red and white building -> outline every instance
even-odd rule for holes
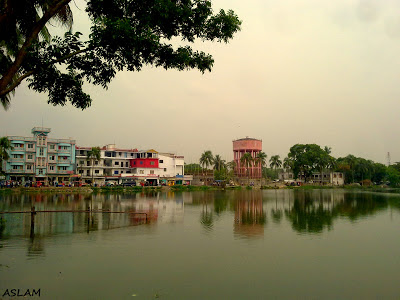
[[[152,185],[158,185],[161,179],[167,183],[172,182],[182,184],[190,184],[191,176],[184,176],[184,157],[168,153],[160,153],[152,149],[148,150],[124,149],[116,148],[114,144],[110,144],[100,148],[100,160],[94,162],[93,167],[87,157],[87,153],[93,148],[76,146],[76,168],[77,172],[85,182],[91,183],[92,177],[96,185],[104,185],[108,183],[116,184],[120,184],[126,181],[135,181],[137,185],[143,184]]]

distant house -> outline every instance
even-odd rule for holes
[[[313,172],[311,176],[307,178],[308,182],[320,183],[338,185],[336,186],[344,185],[344,174],[340,172],[322,172],[322,176],[320,172]],[[299,182],[304,182],[304,177],[299,175],[298,178],[294,178],[294,176],[293,172],[280,172],[278,175],[279,180],[283,181],[288,180],[295,180]]]

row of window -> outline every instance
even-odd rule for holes
[[[13,147],[19,150],[20,150],[24,148],[24,144],[16,143],[17,144],[13,144]],[[68,146],[59,146],[58,149],[61,150],[70,150],[70,147]],[[56,149],[56,145],[54,144],[49,144],[49,148],[50,150],[54,150]],[[34,144],[30,143],[26,145],[28,149],[32,149],[34,148]],[[38,140],[38,145],[43,146],[45,145],[45,142],[41,142],[40,144]],[[39,149],[43,149],[43,147],[42,147]]]
[[[24,169],[23,166],[17,165],[13,165],[12,168],[14,170],[22,170]],[[56,168],[58,169],[56,170],[60,171],[64,171],[68,170],[66,166],[60,166]],[[33,170],[34,166],[31,164],[27,164],[26,166],[26,170]],[[53,171],[55,170],[55,166],[49,166],[49,170]],[[40,170],[42,170],[41,168]]]

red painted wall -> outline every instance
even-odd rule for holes
[[[130,160],[130,167],[133,168],[158,168],[159,166],[159,162],[158,158],[148,158],[144,159],[138,158],[140,159],[134,159]],[[155,164],[151,164],[152,161]]]

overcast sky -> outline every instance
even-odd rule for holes
[[[74,138],[80,146],[101,146],[111,143],[124,148],[153,149],[184,155],[186,162],[197,162],[203,151],[210,150],[228,160],[232,160],[232,140],[247,136],[262,139],[264,151],[269,157],[278,153],[284,159],[292,145],[299,143],[313,143],[330,146],[335,157],[352,154],[386,164],[388,151],[392,162],[400,161],[400,140],[397,135],[400,127],[400,2],[392,0],[292,0],[212,0],[214,10],[233,9],[243,22],[242,29],[229,44],[209,43],[196,43],[194,48],[211,53],[215,60],[213,72],[202,74],[196,70],[181,72],[148,67],[139,72],[119,72],[107,90],[88,85],[84,88],[93,98],[93,105],[84,111],[69,106],[55,107],[48,105],[46,95],[33,92],[24,85],[18,88],[8,111],[0,110],[0,135],[15,135],[30,136],[30,129],[36,126],[52,127],[52,138]],[[75,24],[73,30],[89,33],[89,23],[84,12],[84,0],[77,0],[73,3]]]

